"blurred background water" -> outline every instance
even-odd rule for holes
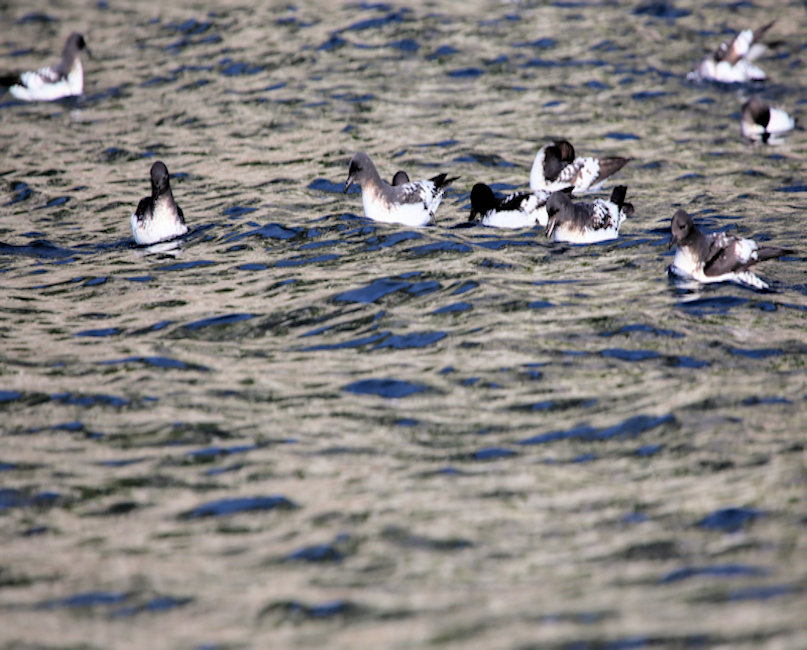
[[[672,284],[665,275],[669,218],[681,205],[703,225],[803,250],[806,146],[799,130],[780,148],[753,147],[740,139],[739,106],[755,92],[804,118],[807,15],[802,2],[566,2],[258,3],[33,2],[0,4],[2,68],[31,69],[56,60],[69,31],[82,31],[96,58],[85,60],[85,99],[76,105],[25,104],[0,96],[0,283],[0,411],[0,646],[4,648],[807,648],[806,270],[802,253],[760,266],[769,293],[724,284],[695,290]],[[556,136],[569,138],[581,153],[632,157],[619,176],[637,210],[616,242],[584,247],[549,244],[541,232],[465,228],[472,184],[488,182],[501,191],[526,187],[535,150]],[[435,227],[413,230],[366,221],[358,193],[341,194],[349,157],[365,149],[387,179],[400,167],[417,179],[445,171],[461,177],[446,194]],[[145,255],[133,246],[128,217],[149,188],[148,167],[165,160],[192,233],[175,255]],[[760,62],[770,81],[754,88],[689,83],[683,78],[707,48],[775,18],[767,38],[783,42]]]

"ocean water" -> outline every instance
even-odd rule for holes
[[[85,98],[77,103],[25,104],[0,94],[0,418],[0,648],[469,648],[474,649],[807,648],[807,288],[803,230],[807,203],[807,146],[799,129],[780,147],[751,146],[740,139],[739,108],[750,94],[761,94],[804,120],[807,13],[803,2],[575,2],[247,3],[53,3],[38,1],[0,5],[2,69],[31,69],[56,60],[68,33],[81,30],[93,52],[85,61]],[[590,246],[551,244],[540,230],[502,231],[467,225],[470,187],[484,181],[502,192],[527,187],[534,152],[557,136],[569,138],[580,153],[632,157],[617,177],[636,209],[616,241]],[[698,288],[674,283],[666,275],[669,219],[679,206],[691,212],[699,225],[797,249],[795,254],[758,266],[769,292],[725,284]],[[385,178],[404,168],[414,180],[446,172],[457,177],[430,227],[416,230],[366,221],[357,191],[342,194],[349,158],[359,149],[369,153]],[[759,61],[770,81],[734,88],[686,81],[685,74],[705,52],[740,29],[775,20],[767,38],[782,43]],[[179,249],[149,254],[133,245],[128,217],[149,189],[148,168],[163,159],[191,231]]]

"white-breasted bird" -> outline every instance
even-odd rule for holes
[[[769,285],[751,271],[750,267],[761,261],[793,253],[795,251],[775,246],[759,245],[754,241],[720,232],[704,234],[694,223],[691,216],[684,209],[678,209],[672,219],[669,247],[677,246],[673,263],[669,269],[675,275],[686,278],[690,278],[702,283],[733,281],[759,289],[767,289]]]
[[[767,46],[759,41],[767,30],[776,22],[772,21],[756,30],[746,29],[738,33],[731,43],[723,42],[714,53],[710,54],[697,64],[693,70],[686,75],[688,79],[696,81],[706,80],[727,83],[743,83],[753,81],[761,81],[767,79],[764,71],[753,63],[758,58],[767,50]]]
[[[540,148],[535,156],[530,175],[530,189],[535,192],[540,191],[557,191],[572,187],[572,193],[576,195],[584,192],[598,189],[606,178],[620,170],[631,159],[622,157],[577,157],[573,146],[567,140],[558,140]]]
[[[551,195],[546,205],[548,220],[546,235],[555,241],[579,244],[587,244],[610,240],[618,237],[619,228],[627,216],[633,213],[633,206],[625,201],[627,186],[621,185],[614,187],[609,200],[597,199],[591,203],[574,203],[566,193],[556,192]]]
[[[15,97],[25,101],[51,101],[67,97],[82,95],[84,86],[83,69],[80,53],[84,51],[91,54],[82,35],[74,31],[67,39],[60,62],[54,66],[47,66],[35,71],[24,72],[18,75],[7,75],[0,79],[0,85],[9,86],[9,92]]]
[[[529,228],[538,225],[547,226],[547,218],[546,203],[551,193],[546,191],[530,192],[516,192],[501,198],[495,196],[494,192],[487,184],[478,183],[473,186],[470,196],[471,208],[468,222],[480,221],[484,226],[503,228]]]
[[[753,97],[743,105],[741,115],[741,130],[744,137],[754,142],[761,142],[774,145],[783,143],[783,135],[795,127],[796,122],[787,112],[764,101],[757,97]]]
[[[430,179],[405,183],[401,185],[391,185],[381,178],[369,156],[363,152],[357,152],[349,163],[349,172],[344,189],[345,193],[354,182],[361,187],[364,212],[366,217],[378,222],[389,223],[397,223],[414,227],[424,226],[434,219],[434,215],[441,201],[445,190],[456,178],[447,178],[447,173],[440,174]]]
[[[177,238],[187,233],[188,229],[185,223],[183,211],[175,202],[169,182],[169,175],[166,165],[161,161],[156,161],[150,169],[151,187],[151,195],[141,199],[136,210],[131,216],[131,228],[136,243],[140,245],[149,245]]]

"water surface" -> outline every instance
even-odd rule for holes
[[[86,62],[86,98],[75,107],[0,99],[3,189],[0,212],[0,407],[3,419],[0,458],[0,638],[3,647],[300,648],[802,648],[807,646],[807,468],[804,449],[807,286],[803,253],[760,265],[770,292],[723,284],[694,290],[668,281],[667,224],[676,207],[685,207],[703,226],[802,249],[806,180],[803,130],[777,149],[748,146],[739,137],[739,107],[750,92],[759,92],[799,116],[807,102],[803,42],[807,19],[803,3],[453,2],[349,3],[325,10],[315,3],[91,4],[12,3],[0,9],[7,31],[0,48],[4,68],[31,68],[54,58],[69,31],[82,30],[96,57]],[[472,184],[486,181],[502,191],[526,187],[535,150],[553,137],[569,137],[581,152],[634,158],[619,174],[636,209],[618,241],[585,247],[550,244],[540,232],[465,228]],[[444,200],[436,226],[415,231],[364,220],[358,193],[341,194],[349,157],[367,150],[386,178],[402,167],[415,179],[445,171],[460,177]],[[760,88],[727,88],[683,80],[705,47],[774,18],[779,49],[761,61],[771,80]],[[165,161],[192,232],[177,252],[147,255],[134,247],[128,223],[156,158]]]

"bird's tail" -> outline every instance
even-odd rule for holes
[[[627,191],[627,186],[622,185],[618,185],[613,188],[609,201],[617,205],[621,211],[625,202],[626,195]]]
[[[761,261],[769,259],[776,258],[786,255],[790,255],[795,254],[796,251],[792,249],[788,249],[774,246],[762,246],[757,249],[757,260]]]
[[[442,173],[438,175],[429,179],[430,181],[434,183],[436,190],[444,189],[452,183],[461,177],[457,177],[447,178],[447,173]]]

